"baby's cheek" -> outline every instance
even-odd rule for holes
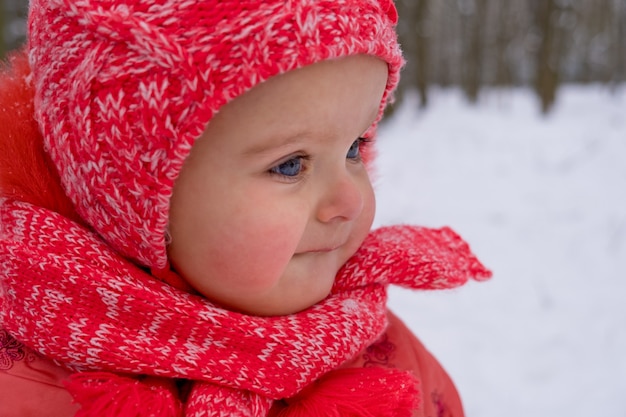
[[[241,247],[246,249],[240,255],[241,261],[238,273],[234,274],[241,280],[241,284],[248,286],[250,290],[261,291],[273,286],[279,280],[292,257],[294,253],[300,238],[297,233],[297,228],[285,227],[285,223],[273,224],[266,222],[262,225],[257,224],[255,231],[249,229],[241,243]]]
[[[376,206],[375,195],[369,179],[364,184],[363,194],[364,202],[363,210],[355,224],[351,238],[354,242],[354,252],[358,249],[370,231],[375,217]]]

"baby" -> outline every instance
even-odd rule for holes
[[[490,275],[450,229],[433,230],[404,226],[370,232],[376,206],[368,170],[376,127],[396,85],[403,62],[394,28],[398,16],[390,0],[278,1],[32,0],[29,23],[29,65],[14,61],[13,89],[23,89],[21,115],[34,103],[35,124],[25,133],[14,128],[3,133],[2,191],[0,261],[2,268],[0,351],[12,352],[0,372],[0,390],[13,400],[0,404],[0,415],[77,416],[453,415],[464,415],[455,388],[441,367],[397,318],[385,310],[385,287],[391,283],[422,289],[448,288]],[[33,386],[39,382],[40,397],[32,398]]]

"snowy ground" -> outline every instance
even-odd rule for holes
[[[488,93],[477,108],[467,106],[457,91],[433,91],[431,108],[419,114],[409,102],[381,129],[377,180],[378,208],[377,224],[410,223],[432,226],[450,225],[468,240],[477,254],[496,273],[493,279],[485,283],[471,283],[461,289],[440,293],[417,293],[400,290],[391,291],[391,306],[438,357],[454,378],[463,397],[468,417],[626,417],[626,87],[612,94],[602,87],[570,87],[562,90],[557,110],[547,117],[539,116],[534,96],[523,90]]]

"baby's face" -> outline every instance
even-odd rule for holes
[[[228,308],[256,315],[283,315],[303,310],[328,296],[338,269],[353,255],[369,232],[375,211],[374,195],[367,171],[359,155],[359,140],[375,121],[387,79],[387,64],[371,56],[355,56],[320,63],[271,78],[223,107],[194,146],[175,185],[170,208],[170,260],[176,271],[204,296]]]

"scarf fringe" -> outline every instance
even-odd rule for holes
[[[169,380],[154,378],[133,378],[105,372],[90,372],[73,374],[65,385],[81,408],[75,417],[190,417],[255,417],[268,415],[272,417],[410,417],[421,403],[417,380],[410,372],[374,367],[369,368],[350,368],[331,371],[293,397],[278,403],[270,410],[273,400],[247,391],[236,390],[205,383],[194,384],[190,402],[183,407],[177,395],[175,385]]]
[[[263,417],[267,416],[272,406],[273,402],[271,398],[248,391],[229,388],[212,384],[200,383],[194,383],[188,402],[185,405],[185,417]]]
[[[327,374],[306,388],[296,396],[284,401],[286,406],[274,408],[269,415],[273,417],[410,417],[419,406],[421,402],[418,387],[418,381],[411,373],[392,369],[374,367],[370,368],[351,368],[335,370]]]
[[[74,373],[66,383],[66,387],[76,402],[82,406],[74,417],[182,417],[182,408],[175,392],[176,388],[172,380],[153,378],[140,379],[103,372]]]

